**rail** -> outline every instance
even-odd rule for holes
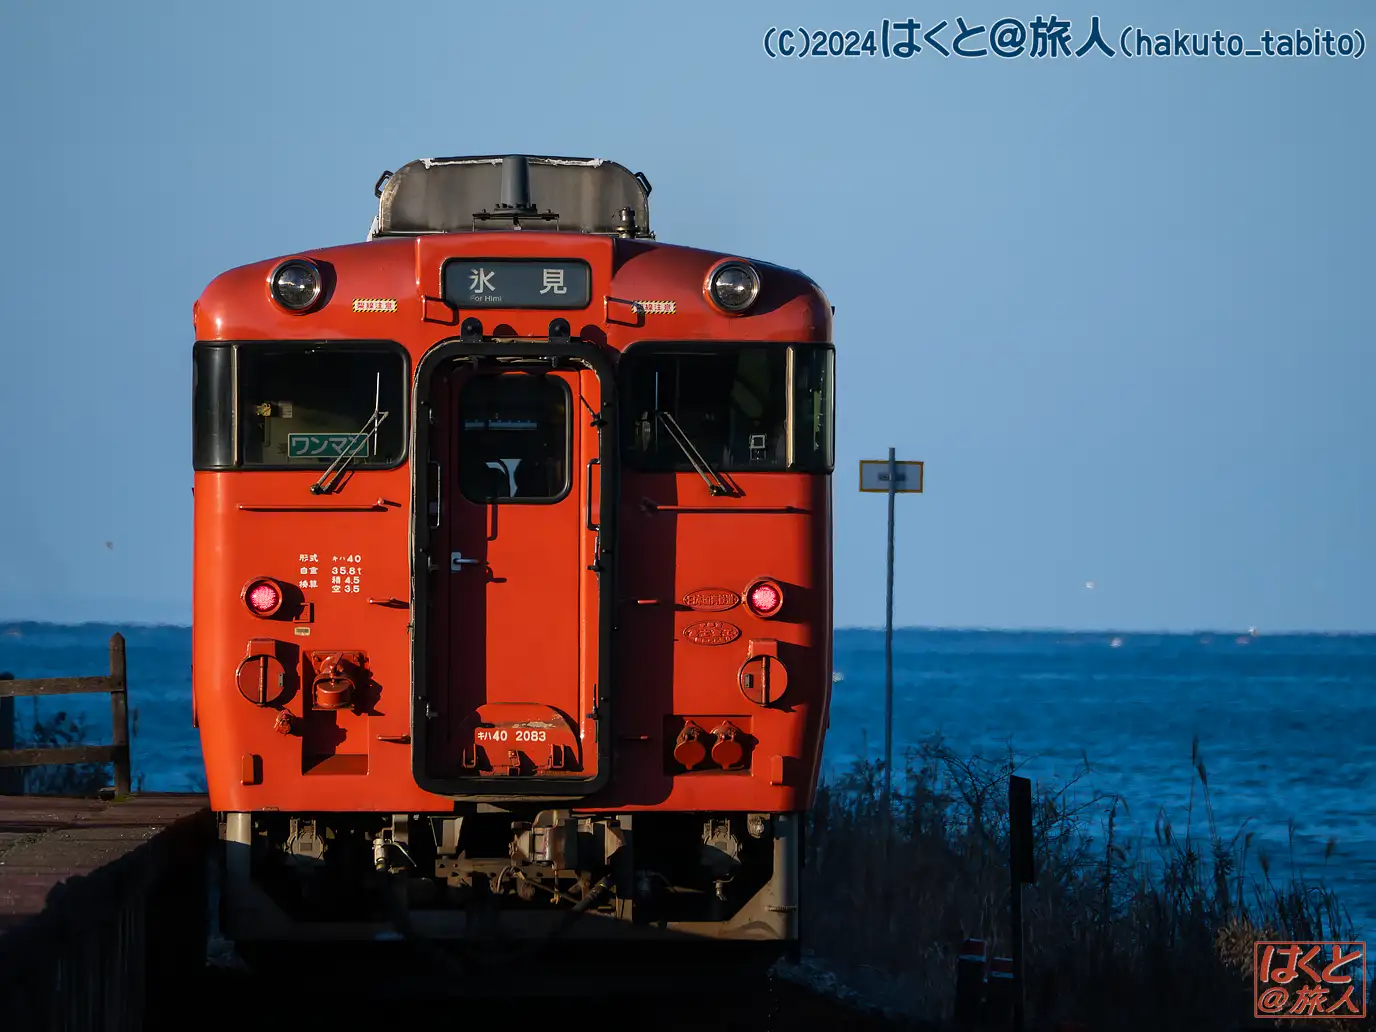
[[[116,797],[127,797],[131,792],[131,778],[125,640],[121,634],[115,632],[109,642],[110,674],[97,676],[48,678],[22,680],[0,679],[0,734],[8,738],[13,732],[13,698],[24,696],[44,696],[109,693],[112,721],[112,743],[108,745],[0,749],[0,773],[8,769],[52,765],[98,764],[111,763],[114,769]]]

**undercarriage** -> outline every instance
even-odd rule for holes
[[[226,937],[238,943],[363,940],[461,940],[489,946],[502,942],[546,943],[555,939],[706,941],[736,940],[789,949],[797,940],[802,821],[797,814],[695,813],[580,814],[570,810],[507,809],[480,803],[464,815],[222,813],[225,858],[221,916]]]

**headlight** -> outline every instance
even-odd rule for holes
[[[303,259],[291,259],[279,265],[270,276],[270,289],[275,302],[292,312],[303,312],[309,309],[318,301],[323,289],[323,281],[319,268],[313,263]]]
[[[711,301],[724,311],[731,313],[742,313],[755,302],[760,290],[760,278],[752,266],[740,261],[728,261],[717,266],[708,276],[707,293]]]

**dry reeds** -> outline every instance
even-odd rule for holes
[[[1185,833],[1178,836],[1165,812],[1157,814],[1154,843],[1127,843],[1116,823],[1127,808],[1120,798],[1092,793],[1078,801],[1075,792],[1089,772],[1088,759],[1062,786],[1038,786],[1032,803],[1038,880],[1023,893],[1028,1027],[1056,1020],[1079,1021],[1096,1030],[1231,1030],[1251,1025],[1253,943],[1259,939],[1316,940],[1353,938],[1350,919],[1331,892],[1298,876],[1273,884],[1268,857],[1258,855],[1261,878],[1249,877],[1248,859],[1255,843],[1245,826],[1228,839],[1219,834],[1210,803],[1207,774],[1196,744]],[[929,1019],[951,1013],[956,953],[965,937],[984,938],[994,954],[1009,954],[1007,777],[1019,768],[1011,751],[1002,759],[963,758],[936,737],[909,751],[901,773],[895,769],[893,838],[886,842],[881,808],[882,764],[863,761],[819,791],[806,842],[804,946],[871,999]],[[1266,1020],[1266,1027],[1332,1027],[1332,1023]],[[1343,1021],[1345,1032],[1376,1028],[1368,1019]],[[1207,831],[1193,830],[1196,805],[1202,805]],[[1095,817],[1102,818],[1103,835],[1093,835]]]

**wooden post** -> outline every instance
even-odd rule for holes
[[[125,641],[122,635],[117,632],[110,638],[110,659],[112,730],[112,745],[116,751],[113,762],[116,798],[127,797],[131,792],[131,762],[129,740],[127,693],[127,675]]]
[[[0,750],[12,749],[16,747],[15,722],[15,701],[13,697],[0,697]],[[23,770],[16,768],[0,769],[0,796],[23,794]],[[14,680],[12,672],[0,672],[0,681]]]
[[[986,1028],[1001,1032],[1015,1028],[1015,1011],[1016,989],[1013,958],[994,956],[989,960],[983,1012],[983,1021]]]
[[[983,999],[987,950],[985,940],[966,939],[958,956],[956,971],[956,987],[953,1018],[960,1032],[973,1032],[978,1023]]]

